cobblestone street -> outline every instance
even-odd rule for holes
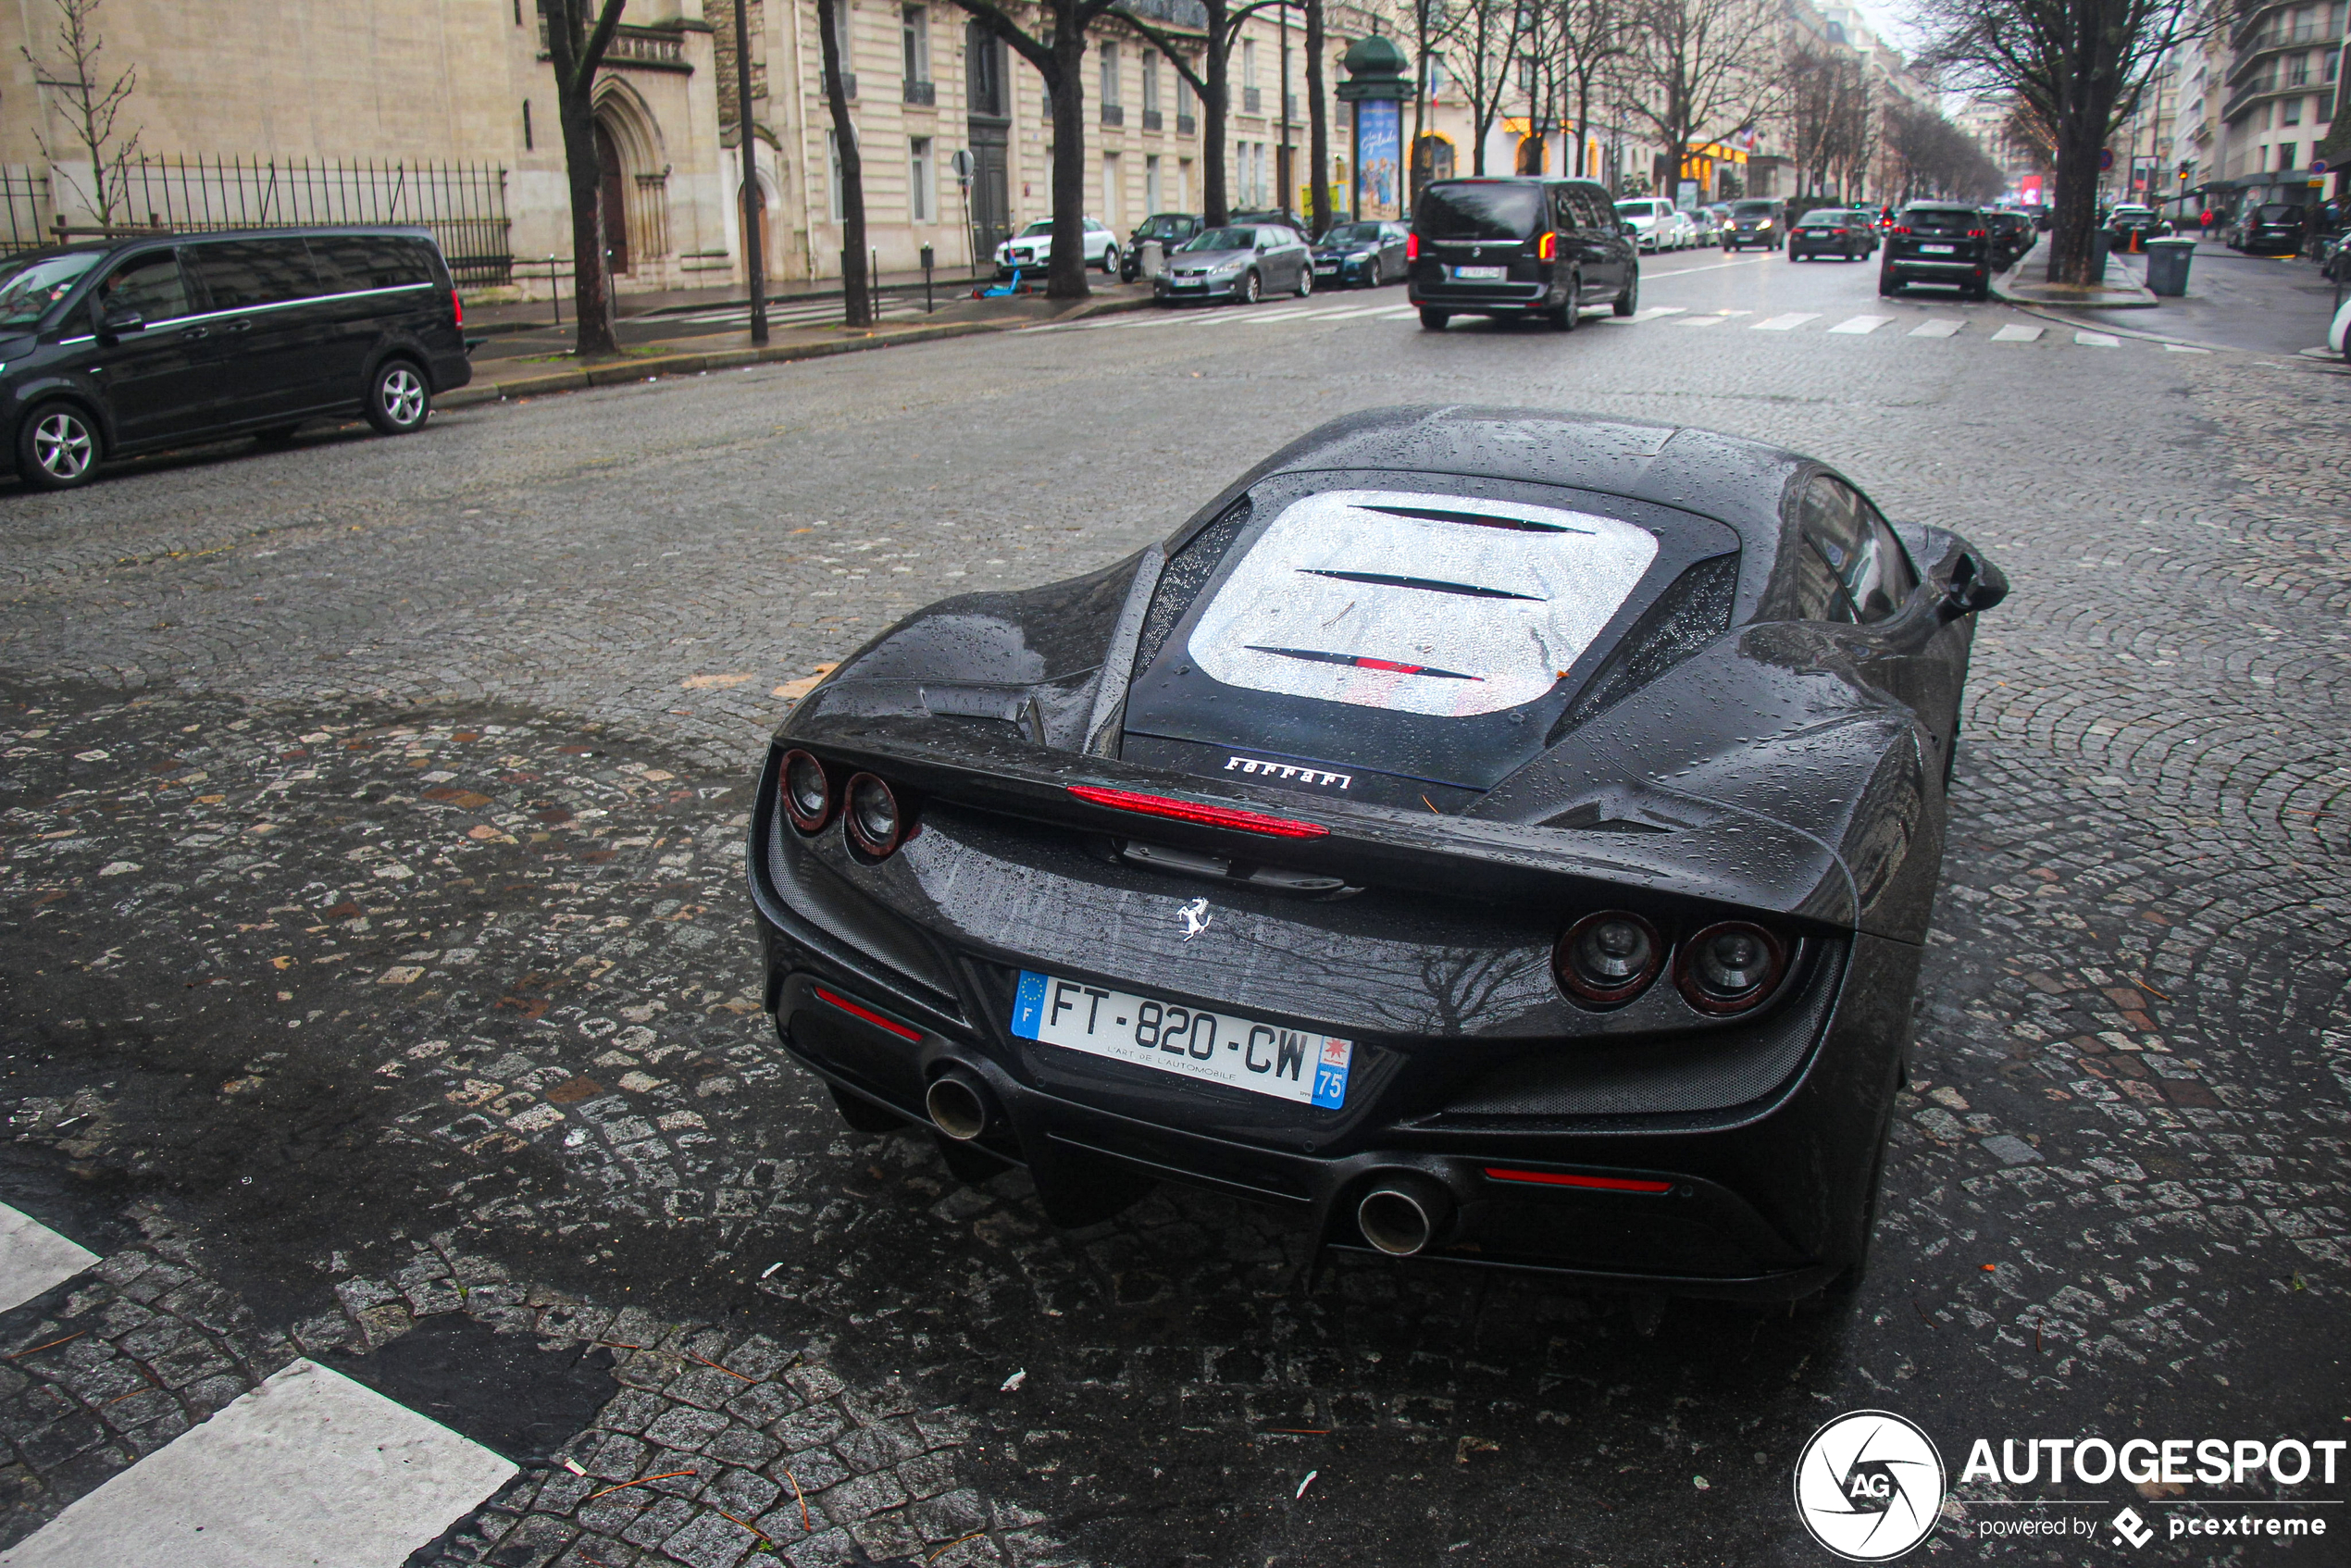
[[[101,1255],[94,1269],[0,1316],[0,1547],[304,1355],[393,1387],[429,1361],[459,1384],[547,1390],[531,1421],[450,1392],[440,1420],[499,1430],[522,1475],[415,1562],[511,1568],[854,1563],[1164,1565],[1817,1563],[1787,1502],[1797,1450],[1830,1415],[1883,1407],[1935,1432],[1953,1477],[1976,1436],[2343,1436],[2351,1248],[2351,380],[2336,364],[2113,342],[2001,306],[1879,300],[1872,269],[1700,254],[1648,275],[1643,317],[1565,334],[1394,320],[1402,291],[1182,317],[1154,314],[461,410],[409,440],[336,432],[147,460],[81,493],[0,495],[0,914],[8,1148],[0,1198]],[[2000,561],[2016,591],[1976,637],[1943,880],[1869,1277],[1847,1319],[1636,1300],[1493,1273],[1342,1255],[1317,1271],[1287,1218],[1173,1186],[1105,1225],[1054,1230],[1021,1173],[961,1185],[926,1137],[854,1134],[773,1039],[741,872],[754,764],[789,703],[873,633],[939,596],[1073,576],[1159,538],[1278,443],[1350,409],[1444,401],[1558,407],[1714,426],[1833,462],[1896,516],[1960,529]],[[1978,1538],[2029,1487],[1964,1483],[1930,1549],[1950,1561],[2112,1562],[2108,1546]],[[2147,1562],[2336,1561],[2211,1542],[2152,1545]],[[2098,1498],[2158,1517],[2170,1494],[2116,1483]],[[2341,1499],[2320,1480],[2230,1497]]]

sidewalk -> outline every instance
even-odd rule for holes
[[[616,294],[616,316],[622,320],[710,310],[749,307],[745,286],[732,282],[715,287]],[[469,333],[544,330],[555,326],[556,305],[544,300],[466,305],[466,329]],[[765,299],[772,305],[842,298],[839,279],[768,282]],[[934,269],[933,285],[938,299],[967,296],[973,287],[993,282],[992,269],[983,268],[984,278],[973,279],[965,267]],[[874,286],[877,293],[922,292],[923,274],[918,270],[877,274]],[[575,321],[575,305],[567,293],[561,302],[562,325],[568,329]],[[1042,279],[1031,280],[1041,287]]]
[[[504,400],[762,364],[796,361],[1036,326],[1048,322],[1145,308],[1153,303],[1144,285],[1113,285],[1073,305],[1034,295],[945,303],[934,315],[886,319],[870,328],[853,329],[831,323],[778,326],[765,347],[752,346],[747,330],[713,330],[678,337],[637,336],[660,330],[660,315],[631,316],[621,357],[582,366],[569,361],[570,333],[541,328],[554,342],[541,349],[528,327],[484,345],[475,355],[475,380],[436,400],[440,407],[452,409]]]
[[[2140,254],[2110,256],[2107,283],[2129,287],[2160,307],[2160,317],[2145,320],[2146,334],[2202,347],[2281,355],[2299,355],[2325,342],[2338,292],[2310,262],[2296,257],[2240,255],[2215,240],[2200,239],[2191,259],[2185,296],[2156,299],[2144,287],[2147,257]],[[2126,330],[2096,317],[2115,308],[2045,293],[2010,292],[2010,274],[1996,282],[1996,289],[2013,302],[2082,327],[2118,331]],[[2032,257],[2019,269],[2030,279]]]
[[[2014,266],[1993,280],[1993,294],[2010,303],[2069,309],[2113,309],[2155,308],[2158,298],[2146,287],[2142,279],[2119,264],[2126,258],[2110,255],[2102,284],[2085,285],[2046,282],[2048,240],[2045,237]]]

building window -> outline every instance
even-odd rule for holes
[[[911,86],[928,86],[932,83],[928,31],[928,13],[926,6],[909,5],[902,8],[902,30],[904,81]]]
[[[1161,156],[1148,154],[1145,158],[1145,195],[1146,216],[1165,210],[1163,202],[1163,176]]]
[[[2294,55],[2286,63],[2286,85],[2295,86],[2306,84],[2309,77],[2309,55],[2306,53]]]
[[[1141,62],[1141,106],[1149,123],[1150,118],[1158,115],[1162,107],[1161,97],[1160,56],[1154,51],[1145,51]]]
[[[1257,44],[1255,39],[1244,39],[1242,44],[1242,85],[1245,92],[1255,92],[1258,87]]]
[[[1099,45],[1100,62],[1100,102],[1106,106],[1121,105],[1119,45],[1106,42]]]
[[[846,214],[845,193],[837,131],[828,130],[827,133],[828,208],[831,221],[838,223],[845,221]]]
[[[1105,154],[1101,159],[1102,180],[1101,221],[1115,232],[1123,227],[1123,168],[1121,156],[1116,154]]]
[[[2301,123],[2304,100],[2298,96],[2281,101],[2280,124],[2286,126],[2294,126]]]
[[[936,218],[934,143],[930,137],[916,137],[910,140],[909,176],[909,215],[912,221],[918,224],[934,222]]]
[[[2290,169],[2295,166],[2295,159],[2298,144],[2294,143],[2283,143],[2277,145],[2277,161],[2276,168],[2280,170]]]
[[[1193,134],[1197,127],[1197,101],[1189,80],[1178,73],[1175,83],[1176,93],[1176,129],[1179,135]]]
[[[855,78],[852,34],[850,0],[833,0],[834,32],[844,94],[850,97],[855,97]]]

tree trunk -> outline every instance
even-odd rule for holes
[[[1203,218],[1210,228],[1227,223],[1230,212],[1226,174],[1229,87],[1228,39],[1225,31],[1225,6],[1218,0],[1210,0],[1208,6],[1208,42],[1203,59],[1205,91],[1202,94]]]
[[[2094,283],[2100,280],[2092,276],[2092,232],[2096,224],[2097,160],[2105,138],[2089,125],[2102,125],[2103,116],[2085,125],[2088,116],[2068,115],[2059,121],[2047,281],[2066,283]]]
[[[1049,261],[1047,297],[1059,300],[1076,300],[1088,297],[1084,237],[1086,175],[1085,99],[1083,91],[1084,30],[1073,23],[1067,0],[1057,7],[1056,30],[1051,44],[1054,68],[1048,78],[1054,130],[1052,180],[1052,243]]]
[[[843,73],[847,64],[840,57],[837,8],[843,0],[819,0],[818,14],[822,69],[841,184],[843,252],[841,256],[845,324],[853,327],[870,326],[874,319],[870,284],[862,181],[862,159],[847,102]]]
[[[1324,0],[1306,0],[1306,85],[1310,106],[1310,143],[1311,197],[1308,217],[1315,237],[1325,233],[1331,226],[1328,171],[1329,158],[1329,127],[1324,78],[1325,26]]]
[[[576,356],[582,361],[616,357],[619,354],[605,236],[606,215],[603,211],[603,172],[596,144],[592,109],[584,93],[559,94],[558,111],[566,161],[575,262]]]

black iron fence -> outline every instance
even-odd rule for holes
[[[394,224],[426,229],[435,236],[457,282],[473,286],[510,282],[513,268],[504,168],[495,165],[404,161],[179,157],[150,157],[124,168],[117,208],[126,218],[109,230],[56,218],[45,177],[20,168],[0,170],[0,196],[6,204],[5,250],[10,252],[107,233],[177,232],[331,224]]]

